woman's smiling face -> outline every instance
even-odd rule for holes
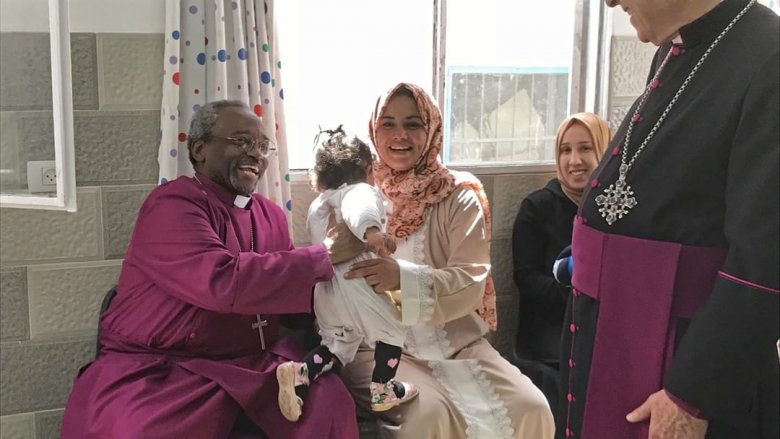
[[[418,161],[426,145],[427,134],[425,126],[416,103],[414,99],[404,94],[399,94],[389,99],[377,123],[375,134],[377,152],[384,163],[395,171],[406,171],[413,168]]]

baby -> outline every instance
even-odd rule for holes
[[[315,288],[314,309],[322,344],[308,353],[302,362],[288,362],[278,366],[279,405],[283,415],[290,421],[297,421],[301,414],[308,387],[318,376],[331,369],[336,359],[343,365],[353,360],[360,344],[364,342],[375,349],[375,362],[370,389],[372,411],[384,411],[411,400],[419,394],[415,385],[395,379],[406,331],[400,320],[399,312],[389,294],[378,294],[362,279],[344,279],[344,274],[355,261],[388,256],[395,251],[395,241],[384,233],[385,214],[382,197],[373,186],[372,167],[373,156],[368,145],[356,137],[345,133],[340,126],[335,130],[322,131],[328,138],[321,142],[316,153],[316,163],[312,173],[312,184],[320,194],[311,205],[308,214],[307,224],[312,242],[319,242],[325,238],[331,212],[335,213],[336,219],[345,223],[353,234],[366,242],[368,250],[351,261],[334,266],[334,275],[331,281],[319,283]]]

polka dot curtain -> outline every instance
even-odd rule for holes
[[[200,106],[210,101],[225,99],[241,100],[254,110],[269,133],[275,133],[276,152],[269,158],[269,168],[255,190],[282,207],[289,217],[292,207],[289,183],[288,154],[285,131],[284,106],[284,93],[280,74],[282,66],[277,43],[274,19],[274,0],[166,0],[166,25],[163,94],[161,113],[162,137],[158,156],[161,184],[182,175],[193,175],[193,169],[188,159],[187,134],[191,117]]]

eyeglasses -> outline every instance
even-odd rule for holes
[[[257,140],[245,137],[236,138],[234,137],[212,135],[212,137],[228,141],[234,145],[241,148],[244,152],[249,153],[256,149],[259,151],[261,157],[266,158],[270,155],[271,152],[277,150],[272,141],[267,139]]]

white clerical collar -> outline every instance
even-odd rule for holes
[[[248,197],[240,195],[236,195],[235,199],[234,200],[234,204],[235,206],[240,208],[245,209],[247,205],[251,199],[251,197]]]

